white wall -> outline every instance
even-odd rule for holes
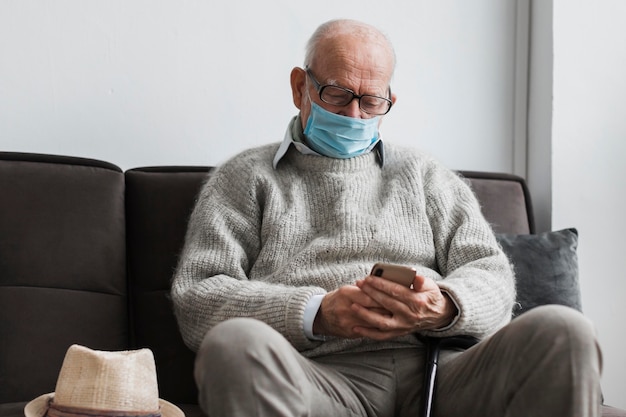
[[[534,0],[532,4],[529,109],[528,179],[535,205],[538,231],[575,227],[579,230],[579,270],[583,299],[583,310],[596,326],[604,358],[603,391],[607,404],[626,409],[626,358],[623,347],[626,343],[625,325],[622,321],[626,314],[626,282],[623,278],[626,262],[624,255],[626,227],[623,215],[626,202],[626,165],[623,161],[626,157],[626,40],[626,2],[619,0]]]
[[[0,149],[73,155],[108,160],[126,169],[138,166],[182,164],[212,165],[251,145],[281,140],[288,120],[296,111],[290,97],[289,74],[292,67],[302,65],[305,41],[319,23],[331,18],[348,17],[369,21],[387,32],[397,48],[398,67],[392,87],[400,99],[385,121],[382,132],[389,140],[419,146],[436,155],[453,168],[512,172],[513,158],[513,104],[516,3],[497,0],[431,2],[427,1],[320,0],[313,3],[282,0],[255,1],[127,0],[0,0]]]
[[[604,354],[604,392],[607,403],[626,409],[626,357],[624,347],[626,343],[626,301],[626,246],[624,238],[626,234],[626,46],[626,3],[622,0],[604,0],[591,2],[583,0],[554,0],[554,71],[552,142],[552,226],[556,229],[575,225],[580,233],[579,257],[584,312],[596,325]]]

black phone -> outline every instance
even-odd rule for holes
[[[370,275],[387,279],[407,287],[411,287],[415,278],[416,274],[415,268],[399,265],[379,262],[374,265],[370,273]]]

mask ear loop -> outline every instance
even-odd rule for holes
[[[308,99],[309,103],[309,115],[306,121],[304,126],[303,131],[306,130],[306,127],[308,124],[311,116],[312,100],[310,96],[310,83],[309,78],[307,75],[305,78],[305,98]],[[303,135],[304,140],[306,145],[309,146],[308,141],[305,135]]]
[[[310,96],[310,85],[311,87],[310,81],[308,76],[306,76],[305,79],[305,95],[309,102],[309,105],[311,108],[312,104],[312,100]]]

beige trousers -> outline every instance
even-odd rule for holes
[[[277,332],[263,323],[252,319],[233,319],[220,324],[208,333],[197,355],[195,373],[200,405],[210,417],[244,416],[319,416],[418,417],[421,409],[424,361],[423,349],[399,349],[353,354],[339,354],[309,359],[302,356]],[[542,417],[570,417],[599,416],[601,403],[600,382],[601,355],[592,325],[583,315],[574,310],[559,306],[537,307],[515,319],[507,326],[486,340],[464,352],[446,351],[441,353],[433,412],[436,417]]]

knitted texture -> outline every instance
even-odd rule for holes
[[[460,310],[460,316],[453,326],[435,334],[442,336],[464,334],[484,338],[510,321],[515,295],[513,272],[471,190],[461,178],[432,159],[412,149],[391,147],[386,142],[384,167],[380,166],[374,152],[350,159],[337,159],[301,154],[292,147],[274,170],[271,163],[279,144],[266,145],[237,155],[212,173],[202,190],[190,219],[185,244],[173,282],[171,293],[180,330],[187,345],[196,351],[206,332],[219,323],[232,317],[253,317],[269,324],[288,339],[294,347],[309,357],[336,352],[361,351],[410,346],[421,343],[412,335],[381,343],[364,339],[351,340],[332,338],[324,342],[308,340],[303,332],[303,314],[308,300],[315,294],[322,294],[365,277],[374,263],[380,261],[414,266],[419,274],[433,278],[455,301]]]

